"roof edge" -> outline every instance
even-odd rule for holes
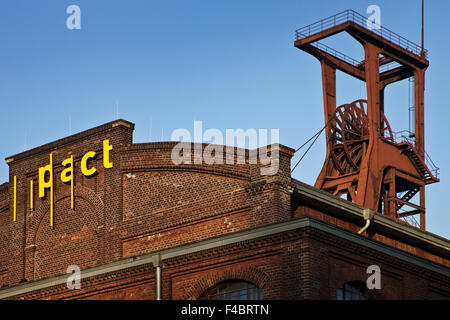
[[[375,212],[370,228],[382,234],[391,236],[404,241],[408,244],[424,249],[429,252],[437,254],[443,258],[450,259],[450,240],[427,231],[424,231],[417,228],[400,223],[391,218]],[[364,221],[363,207],[335,196],[294,179],[291,179],[295,186],[295,192],[304,198],[306,202],[319,207],[324,207],[332,213],[338,216],[353,220],[359,220]]]
[[[128,121],[123,119],[118,119],[101,125],[78,133],[70,136],[65,137],[43,145],[37,147],[5,158],[6,163],[9,165],[13,162],[19,160],[25,159],[32,156],[36,155],[73,142],[101,132],[109,129],[121,126],[134,130],[134,123]]]

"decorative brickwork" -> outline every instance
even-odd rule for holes
[[[346,201],[322,194],[326,200],[317,199],[314,195],[300,197],[296,189],[299,183],[290,178],[290,161],[294,150],[283,146],[269,146],[279,150],[279,171],[271,176],[260,175],[261,163],[225,164],[174,164],[170,154],[176,142],[132,144],[133,123],[119,120],[8,158],[10,169],[10,182],[0,185],[0,287],[0,297],[12,299],[156,299],[156,262],[139,262],[162,252],[170,257],[161,260],[162,280],[162,299],[198,299],[207,290],[220,282],[234,279],[250,282],[263,289],[263,299],[336,299],[336,291],[344,282],[367,279],[366,268],[373,264],[379,265],[382,273],[382,290],[370,292],[369,297],[374,299],[435,298],[450,298],[450,279],[445,274],[450,266],[449,252],[421,240],[395,236],[392,230],[371,228],[353,241],[347,235],[355,235],[365,222],[362,217],[349,213],[345,216],[337,213],[345,211]],[[49,199],[35,198],[34,209],[30,209],[29,180],[37,181],[38,168],[48,164],[50,152],[54,160],[55,189],[54,194],[55,223],[53,229],[49,224]],[[62,170],[61,161],[74,154],[75,172],[75,209],[70,209],[70,186],[58,180]],[[68,265],[79,265],[82,275],[81,290],[68,290],[65,282]],[[82,155],[89,151],[98,153],[90,164],[98,169],[93,177],[82,176],[79,168]],[[274,227],[279,225],[280,231],[265,233],[228,244],[220,242],[235,234],[249,235],[255,230]],[[113,148],[110,155],[113,168],[103,168],[102,142],[108,138]],[[17,220],[13,221],[13,176],[17,176]],[[282,229],[291,222],[304,219],[310,224],[294,230]],[[409,254],[412,260],[387,252],[383,246]],[[421,231],[423,236],[442,241],[435,236]],[[315,225],[329,226],[331,232]],[[332,200],[342,204],[332,208]],[[238,149],[233,147],[235,161]],[[395,228],[406,228],[396,222]],[[435,269],[427,268],[428,264],[436,265]],[[192,143],[192,150],[200,146]]]

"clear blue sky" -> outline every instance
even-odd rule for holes
[[[0,159],[69,135],[71,125],[72,134],[116,119],[116,104],[119,100],[119,116],[136,124],[134,142],[145,142],[150,140],[150,117],[152,121],[151,141],[160,140],[163,127],[166,141],[175,128],[185,128],[193,132],[193,119],[202,120],[204,128],[217,128],[225,132],[225,128],[279,128],[281,144],[296,148],[323,126],[322,92],[319,63],[311,56],[293,47],[295,29],[347,9],[352,9],[365,15],[367,6],[375,4],[381,7],[381,24],[414,42],[420,43],[420,0],[386,1],[349,0],[345,1],[191,0],[131,0],[127,1],[75,0],[1,0],[0,5],[0,109]],[[450,215],[446,201],[450,189],[448,131],[450,116],[448,89],[450,68],[447,15],[450,11],[450,1],[426,1],[425,16],[426,22],[425,45],[429,52],[430,66],[427,72],[425,108],[426,149],[441,170],[441,182],[427,187],[427,230],[450,239]],[[406,81],[387,90],[386,105],[387,115],[395,132],[408,128],[408,88]],[[295,172],[293,177],[313,185],[326,155],[323,135]],[[339,73],[338,78],[338,104],[350,102],[364,96],[361,83]],[[67,30],[66,25],[66,9],[71,3],[81,7],[81,30]],[[362,49],[341,36],[332,44],[356,58],[362,58]],[[0,163],[0,184],[8,180],[8,167],[2,159]]]

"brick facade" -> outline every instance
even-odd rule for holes
[[[261,163],[225,164],[174,164],[170,158],[175,142],[132,144],[133,124],[121,119],[8,158],[11,182],[0,185],[0,297],[16,299],[156,299],[155,263],[137,263],[141,260],[161,253],[162,299],[198,299],[209,288],[222,281],[238,279],[253,283],[263,290],[264,299],[336,299],[337,288],[347,281],[367,279],[366,267],[375,264],[380,266],[382,275],[382,290],[371,290],[368,297],[376,299],[450,299],[450,262],[449,241],[422,231],[418,234],[444,245],[431,244],[417,236],[401,236],[397,230],[412,228],[395,221],[393,228],[370,228],[362,236],[355,234],[364,224],[364,219],[342,215],[345,205],[362,211],[355,205],[322,193],[325,200],[314,200],[312,187],[310,197],[296,190],[303,184],[290,177],[290,161],[294,151],[284,146],[270,146],[279,150],[279,171],[273,176],[260,175]],[[55,226],[49,226],[49,199],[42,200],[35,196],[34,209],[30,209],[29,180],[38,181],[38,168],[48,164],[50,152],[53,156],[55,181],[54,202]],[[62,168],[61,162],[72,154],[75,160],[75,209],[70,209],[70,185],[62,183],[59,178]],[[84,275],[81,290],[68,290],[64,281],[68,265],[78,265]],[[98,153],[89,165],[97,167],[97,174],[86,178],[79,169],[81,157],[90,150]],[[108,138],[113,148],[110,153],[112,168],[103,169],[102,142]],[[13,176],[17,176],[17,220],[13,220]],[[241,234],[245,240],[220,244],[221,239],[230,239]],[[294,222],[304,222],[304,226],[288,230],[284,227]],[[256,230],[263,230],[257,236],[244,238]],[[262,232],[279,226],[281,232]],[[179,248],[184,248],[183,254],[173,254]],[[338,201],[332,209],[327,201]],[[219,242],[214,246],[207,241]]]

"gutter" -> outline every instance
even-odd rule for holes
[[[438,255],[446,259],[450,259],[450,241],[435,234],[410,226],[400,223],[393,219],[372,211],[373,215],[370,224],[371,229],[379,233],[396,239]],[[326,211],[331,215],[352,221],[357,224],[364,216],[364,208],[346,200],[333,196],[326,192],[318,189],[294,179],[291,179],[295,187],[293,196],[298,198],[301,202]]]
[[[395,258],[445,276],[450,278],[450,268],[385,244],[367,238],[322,221],[306,216],[300,218],[280,223],[259,227],[254,229],[237,232],[197,242],[142,255],[124,259],[104,265],[82,270],[81,275],[81,280],[96,276],[100,276],[112,272],[122,270],[147,264],[152,264],[156,269],[156,298],[161,300],[161,277],[162,261],[198,252],[241,242],[291,231],[300,230],[307,227],[311,227],[344,239]],[[4,299],[60,285],[65,284],[69,275],[65,274],[55,277],[21,284],[8,288],[0,289],[0,299]],[[65,287],[60,287],[62,293]],[[59,292],[56,288],[55,292]]]

